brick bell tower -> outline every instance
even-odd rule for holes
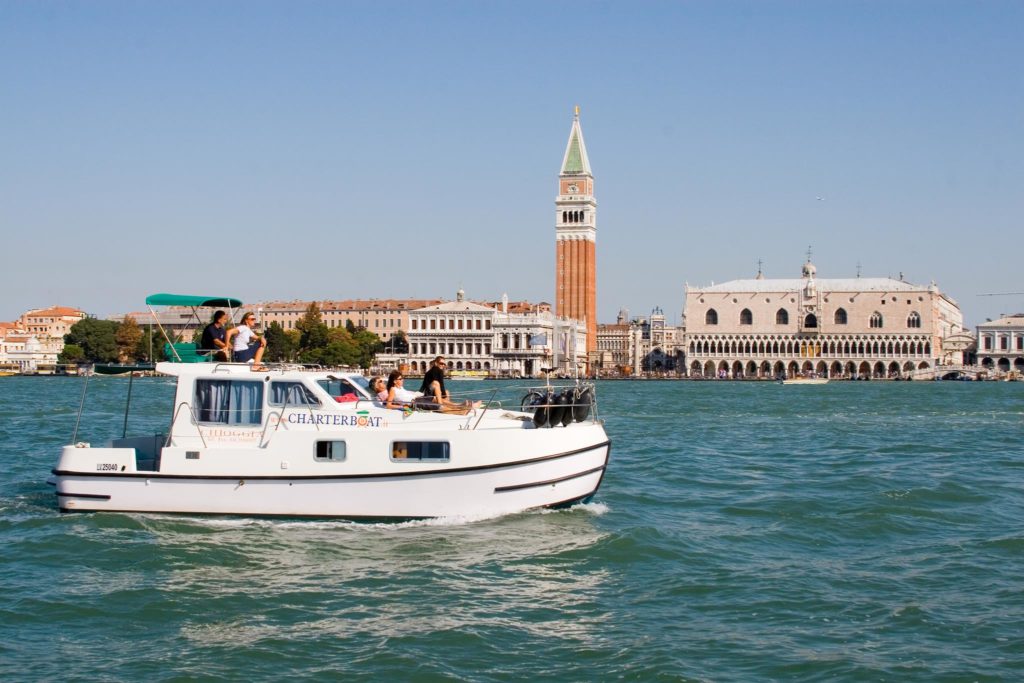
[[[559,193],[556,199],[556,315],[575,319],[586,324],[588,367],[591,355],[596,351],[596,201],[594,197],[593,177],[579,121],[579,108],[577,105],[559,177]]]

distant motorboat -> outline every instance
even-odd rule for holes
[[[484,371],[476,371],[454,370],[449,373],[450,379],[463,381],[470,380],[482,380],[487,379],[487,373]]]
[[[791,378],[782,379],[781,384],[786,385],[814,385],[827,384],[830,380],[825,377],[795,377]]]

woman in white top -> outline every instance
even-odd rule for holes
[[[385,403],[387,408],[392,408],[401,409],[411,404],[414,399],[422,395],[421,393],[411,391],[404,389],[404,377],[400,371],[396,370],[390,373],[387,383],[387,394]]]
[[[263,371],[268,369],[260,363],[266,347],[266,339],[254,331],[255,317],[251,312],[243,315],[241,323],[237,326],[227,331],[225,341],[233,350],[233,361],[238,362],[246,362],[253,361],[253,371]]]

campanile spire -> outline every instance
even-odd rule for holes
[[[555,299],[557,315],[575,319],[586,323],[588,358],[596,348],[596,202],[594,195],[594,181],[579,120],[579,107],[576,106],[559,177],[559,193],[556,199],[556,286]]]

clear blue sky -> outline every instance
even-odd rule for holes
[[[1024,292],[1024,2],[458,2],[9,2],[0,3],[0,320],[10,320],[29,308],[63,303],[100,315],[140,309],[145,295],[159,291],[233,295],[242,298],[452,297],[461,285],[471,298],[553,300],[555,183],[576,103],[595,177],[598,205],[598,301],[600,322],[612,322],[620,306],[639,316],[658,306],[678,321],[685,282],[701,285],[755,275],[759,258],[768,277],[797,277],[808,245],[821,277],[898,276],[924,285],[933,279],[962,305],[968,326],[1005,312],[1024,311],[1024,296],[978,297],[983,292]]]

